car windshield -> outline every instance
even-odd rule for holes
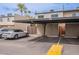
[[[9,29],[5,31],[12,32],[24,32],[22,30],[14,29]]]
[[[4,29],[0,31],[5,32],[10,32],[8,31],[13,32],[13,30],[9,29]]]
[[[4,30],[0,30],[3,31],[8,31],[8,29],[2,29]]]
[[[13,32],[13,30],[11,29],[6,30],[9,32]]]

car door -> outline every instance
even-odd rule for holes
[[[26,33],[25,32],[21,30],[20,33],[21,31],[21,35],[22,37],[26,35]]]
[[[19,37],[23,37],[25,35],[23,31],[22,30],[18,30],[18,33]]]
[[[14,35],[18,35],[18,37],[21,37],[21,32],[18,30],[14,30]]]

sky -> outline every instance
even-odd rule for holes
[[[78,7],[79,7],[79,4],[77,3],[25,3],[25,5],[28,9],[29,10],[31,11],[31,15],[34,15],[35,12],[43,12],[51,10],[62,10],[63,8],[62,6],[64,5],[64,10],[68,10],[75,9]],[[15,11],[18,7],[17,8],[17,3],[0,3],[0,15],[6,15],[8,13],[15,13]],[[16,12],[17,12],[17,11],[16,10]]]

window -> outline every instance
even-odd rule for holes
[[[14,30],[14,32],[24,32],[21,30]]]
[[[8,13],[7,16],[12,16],[12,13]]]
[[[0,20],[1,23],[3,21],[1,17]]]
[[[76,16],[79,16],[79,13],[76,13]]]
[[[73,16],[79,16],[79,13],[75,13],[73,14],[71,15]]]
[[[7,18],[7,22],[11,21],[9,20],[11,19]]]
[[[54,17],[58,17],[58,14],[52,14],[51,17],[52,19]]]
[[[37,17],[39,18],[44,18],[44,15],[40,15],[40,16]]]
[[[3,29],[0,31],[8,31],[8,29]]]
[[[5,15],[1,15],[1,17],[5,17]]]
[[[72,16],[76,16],[75,12],[73,15],[72,13]]]

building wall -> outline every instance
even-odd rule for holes
[[[54,14],[58,14],[58,17],[62,17],[63,15],[63,13],[61,12],[57,12],[59,13],[50,13],[42,14],[38,14],[34,17],[37,19],[38,19],[38,16],[43,15],[44,15],[44,18],[51,18],[51,15]]]
[[[74,14],[74,12],[64,12],[64,17],[72,17],[72,14]]]
[[[27,26],[31,25],[30,24],[22,23],[15,23],[15,24],[14,28],[19,29],[23,29],[21,30],[27,31]],[[25,20],[26,18],[26,20],[30,18],[29,16],[15,16],[15,20]]]
[[[0,17],[0,28],[5,27],[13,27],[14,26],[14,22],[11,22],[14,20],[14,16],[4,16]]]
[[[79,24],[66,24],[66,30],[65,37],[74,37],[72,38],[79,36]]]
[[[0,22],[8,22],[12,23],[13,19],[14,21],[14,16],[3,16],[5,17],[0,17]]]
[[[52,24],[54,23],[51,24],[47,24],[46,31],[46,35],[49,36],[56,36],[57,38],[58,34],[58,24]]]
[[[58,34],[58,24],[52,24],[54,23],[50,24],[47,24],[46,29],[46,35],[50,37],[51,36],[56,36],[57,38]],[[57,12],[59,13],[53,13],[41,14],[37,14],[35,18],[39,19],[38,18],[38,16],[43,15],[44,15],[44,18],[51,18],[51,15],[54,14],[58,14],[58,17],[62,17],[63,15],[63,13],[61,12]],[[44,31],[44,28],[42,24],[38,24],[37,27],[37,34],[42,35],[43,35]]]
[[[44,28],[42,24],[37,24],[37,34],[42,35],[43,35],[44,31]]]
[[[26,24],[20,23],[15,23],[15,24],[14,28],[17,29],[21,29],[25,31],[26,31]]]
[[[74,38],[78,36],[79,36],[79,24],[75,24],[71,23],[70,24],[66,24],[66,32],[65,37],[70,37]],[[79,11],[75,11],[73,12],[66,12],[64,13],[64,17],[74,17],[73,14],[75,13],[79,13]],[[79,15],[78,14],[78,16],[79,16]]]
[[[27,26],[27,32],[30,34],[36,34],[37,33],[37,29],[36,24],[29,24],[31,25]]]
[[[44,15],[44,18],[51,18],[51,15],[53,15],[53,14],[58,14],[58,17],[63,17],[63,12],[45,13],[44,14],[36,14],[35,18],[37,18],[38,19],[38,16],[40,16],[40,15]],[[64,12],[64,17],[72,17],[73,16],[73,14],[75,14],[78,13],[79,14],[79,11],[77,10],[77,11],[68,11],[68,12],[66,11],[66,12]],[[78,16],[79,16],[79,15]]]
[[[27,32],[28,31],[30,30],[30,33],[33,33],[31,32],[36,33],[36,29],[34,25],[34,28],[32,25],[32,30],[30,24],[24,23],[16,23],[11,21],[16,20],[25,20],[33,18],[30,16],[21,16],[17,15],[15,16],[6,16],[0,17],[0,28],[4,27],[7,28],[17,29],[21,29]]]
[[[79,24],[66,24],[66,26],[65,37],[75,37],[79,36]],[[58,36],[58,24],[48,24],[46,28],[46,32],[47,36]],[[70,12],[64,12],[64,17],[76,17],[72,15],[74,14],[77,13],[79,13],[79,11],[74,11]],[[37,25],[37,33],[42,35],[44,31],[44,29],[42,25]],[[55,13],[49,13],[47,14],[38,14],[37,13],[36,18],[38,18],[38,15],[44,15],[44,18],[51,18],[51,15]],[[58,13],[59,17],[63,17],[63,12],[60,12]],[[78,14],[78,16],[79,16],[79,15]]]
[[[74,17],[73,14],[78,14],[78,15],[75,16],[79,16],[79,12],[79,11],[72,11],[70,12],[64,12],[64,17]]]
[[[56,24],[47,24],[46,27],[46,35],[49,36],[58,36],[58,30],[57,32],[58,28],[58,25]],[[43,24],[38,24],[37,27],[37,34],[42,35],[43,35],[44,31],[44,29]]]
[[[19,29],[25,30],[24,31],[29,33],[32,34],[36,34],[37,29],[35,25],[31,26],[30,24],[24,23],[15,23],[15,24],[14,28]],[[28,16],[15,16],[15,20],[27,20],[32,18],[34,17]]]

